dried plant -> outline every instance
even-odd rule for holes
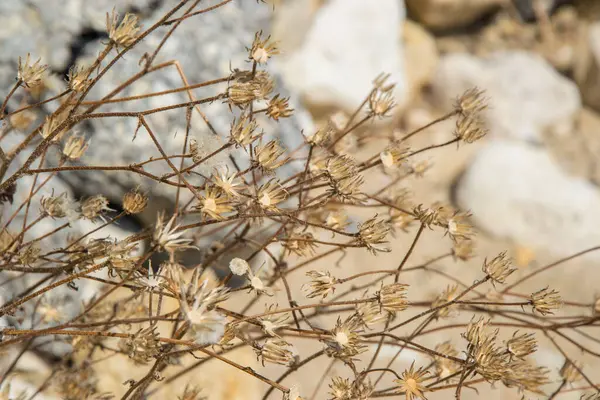
[[[374,153],[355,155],[342,144],[362,129],[379,129],[366,123],[388,117],[394,110],[393,85],[385,74],[376,77],[361,106],[341,124],[332,122],[316,132],[295,132],[303,139],[300,147],[287,150],[260,119],[277,123],[294,115],[289,99],[280,95],[265,65],[279,53],[277,43],[259,32],[248,40],[247,64],[218,80],[190,84],[180,68],[182,83],[168,92],[189,94],[189,100],[160,108],[105,112],[102,107],[165,95],[152,92],[129,98],[117,97],[134,82],[159,70],[179,67],[177,62],[154,63],[163,42],[142,59],[139,73],[123,78],[123,84],[104,97],[92,98],[92,88],[104,85],[104,75],[142,40],[167,25],[167,41],[177,28],[225,5],[231,0],[200,10],[200,1],[183,0],[153,25],[143,29],[135,15],[106,14],[106,46],[89,66],[69,69],[67,90],[52,100],[57,108],[36,128],[29,113],[43,105],[35,101],[15,109],[7,107],[14,94],[42,84],[46,67],[26,54],[15,71],[16,82],[1,104],[0,119],[7,122],[0,139],[13,135],[22,141],[10,151],[0,141],[0,201],[15,214],[0,223],[0,265],[2,285],[24,285],[21,294],[2,298],[0,351],[44,338],[46,343],[70,343],[69,363],[57,363],[48,379],[54,391],[66,399],[109,399],[90,363],[74,364],[76,351],[131,358],[145,374],[133,373],[119,395],[123,399],[145,399],[166,383],[223,362],[262,382],[265,400],[276,390],[283,399],[309,399],[285,379],[314,365],[313,375],[326,357],[340,365],[332,379],[321,379],[314,391],[338,400],[401,396],[414,400],[442,390],[459,399],[463,389],[495,384],[526,392],[555,394],[586,381],[584,388],[599,390],[575,357],[581,352],[598,358],[598,353],[574,337],[594,336],[600,314],[597,300],[590,299],[588,314],[581,304],[562,299],[553,287],[526,294],[516,288],[541,272],[564,265],[566,258],[525,275],[516,273],[506,252],[483,262],[476,281],[463,284],[458,273],[446,274],[433,298],[423,299],[411,270],[433,271],[432,262],[459,263],[472,258],[476,238],[469,211],[453,210],[426,198],[416,206],[403,182],[426,175],[428,164],[414,157],[431,149],[472,143],[487,134],[480,115],[487,105],[483,90],[474,88],[459,96],[452,111],[431,124],[456,118],[456,131],[448,133],[448,141],[414,149],[408,143],[422,128],[394,141],[381,136],[365,137]],[[95,145],[76,131],[89,120],[133,119],[139,127],[131,136],[147,135],[162,156],[129,165],[89,165],[76,163]],[[115,171],[147,178],[148,187],[139,186],[124,194],[116,214],[99,186],[97,194],[76,202],[62,192],[43,197],[35,204],[34,195],[43,188],[50,188],[57,173],[68,171]],[[89,237],[131,216],[145,213],[152,204],[151,185],[173,188],[174,208],[124,239]],[[219,148],[208,152],[192,133],[192,113],[198,113],[207,123],[201,105],[219,102],[232,123],[229,132],[212,132],[223,140]],[[180,154],[167,154],[152,126],[152,115],[179,110],[188,123]],[[399,261],[391,267],[368,268],[352,276],[345,273],[346,254],[361,251],[376,264],[380,253],[392,251]],[[547,373],[561,366],[534,364],[532,355],[542,347],[541,338],[565,357],[560,387],[553,389]],[[104,285],[73,316],[63,310],[69,299],[51,295],[75,289],[85,280]],[[428,254],[433,261],[413,267],[414,250],[430,231],[439,231],[449,250],[443,254]],[[277,364],[269,369],[233,362],[229,352],[241,348],[253,349],[261,364]],[[433,330],[466,339],[427,347],[420,338]],[[33,238],[30,229],[47,218],[65,222],[56,230]],[[398,366],[397,358],[405,349],[420,353],[432,362]],[[181,392],[168,394],[167,398],[202,399],[201,387],[188,386]],[[149,163],[164,163],[172,172],[157,177],[144,168]],[[96,223],[93,231],[77,232],[70,224],[82,219]],[[398,178],[380,187],[368,178],[384,172]],[[213,86],[218,94],[196,99],[192,88]],[[395,248],[391,235],[412,237],[409,248]],[[69,232],[69,243],[56,249],[52,244],[53,236]],[[48,166],[46,156],[59,146],[60,164]],[[199,265],[182,267],[184,252],[194,253]],[[225,153],[232,163],[219,169],[212,159]],[[26,187],[30,194],[24,201],[15,202],[16,189]],[[176,369],[172,365],[197,358],[201,360],[188,369]],[[299,343],[315,343],[320,350],[306,354]],[[23,351],[9,365],[6,377],[18,367]],[[196,184],[202,166],[215,171]],[[395,349],[393,360],[382,357],[383,346]],[[254,306],[263,300],[273,301],[260,312]],[[14,216],[21,209],[27,210],[22,224]],[[210,270],[225,274],[219,279],[209,279]],[[483,293],[491,289],[500,291],[492,300]],[[578,347],[577,355],[564,347],[567,342]],[[115,295],[127,291],[127,302]],[[150,263],[159,254],[164,263]],[[166,311],[167,300],[176,308]],[[215,231],[230,232],[217,237]]]

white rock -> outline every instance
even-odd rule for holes
[[[581,42],[578,48],[580,52],[575,59],[575,78],[581,91],[584,102],[589,106],[600,112],[600,22],[596,22],[588,27],[584,35],[581,35]]]
[[[299,93],[309,105],[320,107],[330,107],[352,111],[362,102],[372,87],[372,80],[382,72],[393,74],[390,80],[396,83],[396,101],[401,104],[406,95],[407,88],[403,64],[403,52],[398,40],[405,15],[404,5],[397,0],[379,0],[375,2],[367,2],[363,0],[330,0],[319,10],[303,44],[300,49],[283,60],[281,68],[290,87]]]
[[[504,4],[508,4],[506,0],[407,0],[408,9],[414,14],[417,20],[427,26],[428,28],[441,30],[455,28],[467,25],[474,22],[479,18]]]
[[[466,90],[475,86],[485,90],[490,100],[490,107],[486,114],[487,125],[492,134],[501,137],[510,137],[527,141],[540,142],[543,131],[550,126],[554,128],[561,126],[566,130],[571,129],[576,115],[581,108],[581,102],[579,92],[575,84],[560,75],[541,57],[520,51],[494,53],[488,58],[482,59],[466,54],[452,54],[442,58],[432,84],[434,95],[442,107],[450,109],[452,101]]]
[[[583,179],[570,176],[560,169],[544,149],[515,141],[492,140],[481,150],[459,183],[456,194],[460,208],[472,210],[477,226],[495,236],[508,238],[526,246],[549,250],[559,256],[569,255],[600,243],[600,212],[597,205],[600,204],[600,193],[594,185]]]

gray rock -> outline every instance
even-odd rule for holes
[[[565,130],[571,129],[577,113],[581,108],[579,91],[573,82],[561,76],[540,56],[518,51],[493,53],[489,58],[481,59],[471,55],[458,53],[442,57],[432,84],[434,95],[440,106],[449,109],[454,99],[468,89],[476,86],[486,91],[490,106],[485,116],[490,133],[498,137],[508,137],[529,142],[541,142],[543,131],[550,127],[557,129],[559,125]]]
[[[585,180],[567,175],[555,162],[544,149],[515,141],[492,140],[478,154],[459,183],[456,195],[460,207],[472,211],[477,225],[482,229],[497,237],[508,238],[522,245],[547,250],[559,256],[569,255],[596,245],[600,242],[600,213],[597,206],[600,201],[600,193],[597,187]]]
[[[402,23],[405,17],[405,11],[403,3],[396,0],[380,0],[376,2],[366,2],[362,0],[331,0],[319,9],[301,47],[296,51],[282,58],[282,70],[286,81],[293,90],[301,95],[304,102],[312,106],[346,110],[350,112],[357,108],[372,88],[372,81],[379,73],[391,73],[390,82],[396,82],[395,96],[398,103],[402,104],[406,99],[407,85],[404,69],[403,51],[400,42]]]

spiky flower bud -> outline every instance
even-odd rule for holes
[[[382,287],[376,295],[380,304],[381,308],[390,313],[394,314],[397,312],[405,310],[408,306],[408,302],[406,298],[406,292],[409,285],[400,283],[393,283]]]
[[[531,294],[530,300],[532,305],[533,311],[539,313],[544,316],[550,314],[554,314],[554,310],[556,310],[560,308],[562,304],[561,298],[559,294],[556,290],[549,290],[548,287],[545,288]]]
[[[566,360],[560,370],[560,374],[563,379],[568,383],[574,383],[578,381],[583,379],[583,377],[579,371],[582,367],[581,363],[574,362],[576,363]]]
[[[307,284],[303,285],[303,288],[306,293],[306,297],[309,298],[320,297],[324,298],[335,291],[335,284],[337,283],[337,279],[331,276],[330,272],[326,271],[325,272],[312,270],[306,273],[306,277],[307,276],[313,280]]]
[[[490,261],[485,258],[482,270],[490,280],[491,279],[493,283],[498,283],[502,284],[505,283],[506,278],[516,271],[516,269],[512,267],[512,261],[507,257],[506,252],[502,252],[497,256]]]
[[[71,203],[67,197],[66,192],[58,196],[42,197],[40,201],[42,208],[45,213],[53,218],[62,218],[66,216],[70,213]]]
[[[119,15],[113,8],[112,15],[106,14],[106,27],[110,41],[118,46],[127,47],[133,44],[137,40],[141,28],[138,24],[139,22],[138,17],[130,13],[127,12],[119,24]]]
[[[81,209],[81,213],[84,218],[91,220],[101,217],[101,213],[105,211],[115,211],[108,207],[109,203],[108,199],[101,195],[97,195],[89,198],[82,202]]]
[[[89,78],[89,71],[87,67],[83,66],[73,66],[68,70],[67,80],[69,88],[74,91],[80,93],[85,91],[92,81]]]
[[[48,66],[40,64],[41,59],[38,59],[35,63],[31,64],[30,55],[28,52],[24,64],[20,56],[18,59],[18,70],[17,77],[20,83],[27,88],[31,88],[39,85],[42,81],[43,74],[47,70]]]
[[[271,41],[270,35],[265,39],[261,39],[262,31],[260,31],[255,33],[255,37],[250,50],[249,51],[249,59],[259,64],[266,64],[269,59],[274,55],[279,54],[279,51],[277,47],[277,42]]]
[[[364,245],[366,248],[374,254],[377,252],[389,252],[390,248],[381,245],[388,243],[386,238],[391,229],[388,223],[382,220],[376,221],[377,216],[375,216],[359,225],[359,231],[358,236],[360,244]]]
[[[266,362],[289,366],[294,363],[297,352],[290,343],[280,339],[268,339],[265,344],[256,349],[257,356],[261,361],[264,366]]]
[[[122,205],[124,210],[129,214],[137,214],[143,211],[146,207],[148,203],[148,197],[136,188],[128,192],[123,196]]]
[[[259,71],[253,74],[249,71],[245,71],[237,74],[236,78],[230,86],[228,90],[228,100],[234,105],[239,106],[243,106],[257,100],[266,99],[273,90],[274,84],[268,73],[264,71]]]
[[[89,146],[89,142],[85,140],[82,136],[74,134],[70,136],[65,145],[63,149],[63,155],[69,159],[74,160],[79,159],[85,152]]]
[[[517,335],[518,331],[513,334],[512,338],[507,341],[506,344],[507,351],[512,355],[516,357],[521,358],[525,357],[533,353],[537,350],[537,343],[533,333]]]

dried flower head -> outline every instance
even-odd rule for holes
[[[474,230],[472,226],[469,222],[470,216],[471,218],[471,213],[465,212],[457,212],[447,221],[447,232],[451,239],[454,241],[469,239],[475,235]]]
[[[27,88],[31,88],[39,85],[42,81],[43,75],[49,66],[41,64],[40,65],[41,59],[38,59],[35,63],[31,64],[30,54],[28,52],[24,64],[20,56],[18,59],[18,71],[17,76],[18,80],[21,84]]]
[[[91,82],[89,78],[90,72],[88,68],[84,66],[73,66],[68,70],[67,80],[69,88],[75,92],[79,93],[83,92],[87,89]]]
[[[224,167],[218,174],[213,176],[213,180],[215,185],[222,190],[224,194],[230,197],[239,197],[240,195],[238,187],[242,185],[240,181],[236,180],[237,176],[236,172],[230,173],[228,167]]]
[[[324,340],[327,346],[326,350],[329,356],[339,358],[343,360],[350,360],[355,356],[367,350],[365,345],[361,341],[361,337],[358,331],[359,326],[356,319],[351,317],[342,322],[341,318],[339,316],[335,326],[326,339]]]
[[[30,127],[37,117],[37,114],[31,110],[27,109],[19,112],[13,113],[9,116],[9,121],[12,127],[19,131],[24,132],[28,131]]]
[[[79,159],[85,152],[89,148],[89,143],[81,136],[76,134],[72,134],[67,140],[62,152],[65,157],[69,159],[74,160]]]
[[[137,188],[126,193],[123,197],[122,204],[124,211],[130,214],[137,214],[143,211],[146,207],[148,203],[148,197]]]
[[[262,31],[255,33],[254,41],[253,41],[251,49],[249,49],[249,59],[259,64],[266,64],[269,59],[274,55],[279,54],[279,51],[277,47],[277,42],[271,41],[271,36],[270,35],[265,39],[261,39]]]
[[[287,196],[287,193],[277,180],[270,180],[259,188],[257,195],[257,202],[260,207],[266,210],[277,210],[277,205],[285,200]]]
[[[343,378],[339,377],[333,377],[331,382],[329,385],[330,390],[329,395],[331,396],[331,400],[351,400],[353,393],[353,386],[349,379]]]
[[[475,321],[474,317],[470,322],[467,327],[466,333],[461,335],[469,342],[469,345],[475,347],[479,345],[481,341],[488,336],[488,328],[490,321],[481,317]]]
[[[454,259],[457,260],[467,261],[474,256],[474,241],[467,239],[459,239],[453,243],[452,254]]]
[[[216,220],[221,220],[225,218],[222,215],[233,210],[228,198],[224,196],[222,191],[216,187],[207,186],[205,193],[201,198],[200,203],[196,208],[200,210],[201,213]]]
[[[389,313],[383,311],[379,303],[374,301],[368,301],[356,305],[356,312],[354,316],[359,322],[357,323],[367,328],[370,328],[376,324],[384,322],[388,320]]]
[[[148,264],[148,270],[147,275],[138,276],[136,280],[145,290],[152,291],[156,291],[161,288],[164,282],[164,278],[161,274],[161,266],[156,271],[152,268],[152,264],[150,261]]]
[[[71,213],[72,208],[72,204],[67,197],[66,191],[58,196],[42,197],[40,201],[43,211],[48,215],[53,218],[61,218],[65,217]]]
[[[485,259],[482,267],[482,271],[492,280],[492,283],[497,283],[504,284],[507,277],[517,270],[512,267],[511,259],[507,257],[506,252],[503,252],[488,262],[487,258]]]
[[[268,116],[277,122],[281,118],[286,118],[290,117],[293,113],[294,109],[289,107],[289,98],[279,97],[279,93],[269,100],[266,112],[267,116]]]
[[[462,95],[457,98],[454,104],[454,109],[460,114],[464,116],[472,115],[477,114],[486,109],[488,101],[485,97],[485,92],[481,90],[476,87],[466,90]]]
[[[534,365],[527,361],[515,359],[507,364],[504,374],[501,380],[504,385],[508,387],[516,387],[522,391],[528,391],[542,395],[545,393],[539,388],[551,382],[548,378],[549,371],[547,368]]]
[[[381,118],[389,116],[389,113],[396,105],[391,88],[388,90],[377,90],[373,92],[369,97],[368,102],[369,110],[369,114],[374,117],[379,117]]]
[[[257,356],[265,366],[265,362],[289,366],[294,363],[297,352],[296,351],[291,344],[281,339],[268,339],[265,344],[255,349]]]
[[[158,334],[155,327],[140,329],[130,337],[126,339],[122,339],[119,343],[120,348],[137,364],[141,365],[145,365],[153,359],[160,353],[161,345]]]
[[[488,131],[485,127],[484,123],[478,115],[467,115],[469,116],[462,117],[457,120],[456,125],[454,132],[455,136],[466,143],[472,143],[482,138],[487,135]]]
[[[423,393],[427,390],[423,382],[425,377],[429,372],[422,367],[416,370],[414,368],[414,361],[408,370],[405,370],[401,375],[401,379],[394,380],[398,385],[399,389],[405,393],[406,400],[421,399],[426,399]]]
[[[190,331],[194,336],[197,343],[203,345],[218,343],[225,333],[226,318],[218,312],[212,309],[216,304],[226,299],[228,294],[228,289],[224,288],[208,289],[208,280],[204,280],[198,289],[194,290],[197,283],[197,279],[192,282],[192,290],[194,299],[191,307],[188,303],[188,297],[189,287],[183,281],[181,284],[180,300],[181,308],[187,321],[190,325]]]
[[[313,146],[324,146],[329,143],[330,139],[337,134],[337,130],[332,122],[329,120],[325,126],[317,130],[311,135],[306,138],[307,142]]]
[[[461,366],[458,362],[446,357],[435,355],[433,359],[436,372],[436,376],[439,378],[445,378],[459,371]],[[457,358],[459,353],[449,341],[438,344],[434,349],[436,352],[450,357]]]
[[[568,383],[574,383],[578,381],[584,379],[580,371],[582,369],[582,365],[576,362],[572,362],[569,360],[565,360],[560,370],[560,374],[564,381]]]
[[[231,140],[238,146],[246,146],[252,143],[262,136],[259,134],[255,133],[257,127],[257,123],[255,119],[249,119],[245,116],[241,116],[237,121],[234,119],[231,124],[230,133]]]
[[[290,318],[290,313],[278,313],[259,318],[258,321],[264,333],[273,337],[280,337],[276,332],[276,330],[288,325],[287,322]],[[266,312],[268,313],[277,311],[277,306],[272,304],[267,308]]]
[[[132,45],[137,40],[141,28],[138,24],[139,22],[138,17],[130,13],[126,13],[122,20],[119,22],[119,15],[113,8],[112,15],[106,14],[106,27],[110,41],[117,46],[127,47]]]
[[[86,199],[82,202],[81,207],[81,213],[83,217],[89,220],[94,220],[97,218],[102,218],[102,212],[111,211],[115,211],[109,207],[109,202],[107,198],[101,195],[97,195]]]
[[[386,238],[391,229],[389,225],[386,221],[382,220],[377,221],[377,216],[375,216],[359,225],[358,239],[360,244],[364,246],[375,255],[378,252],[390,252],[389,248],[381,245],[388,243]]]
[[[418,205],[412,210],[415,216],[421,223],[427,227],[431,228],[432,224],[440,225],[444,224],[443,218],[444,214],[444,209],[440,206],[434,206],[427,208],[423,207],[423,205]]]
[[[231,104],[242,107],[256,100],[262,100],[267,98],[273,90],[274,85],[272,80],[266,71],[259,71],[254,74],[249,71],[245,71],[236,73],[233,83],[228,87],[228,98]]]
[[[304,232],[302,233],[291,233],[283,242],[283,246],[287,251],[288,254],[296,254],[297,256],[304,257],[310,255],[314,255],[317,245],[314,241],[314,236],[309,232]]]
[[[230,261],[229,266],[231,273],[238,276],[243,276],[249,273],[251,270],[249,265],[248,262],[240,258],[234,258]]]
[[[534,312],[537,312],[544,316],[550,314],[554,314],[554,311],[558,309],[562,306],[562,300],[559,294],[556,290],[549,290],[548,287],[545,288],[531,294],[530,300]]]
[[[277,140],[272,140],[265,144],[257,146],[255,150],[255,160],[264,170],[268,171],[272,171],[278,168],[283,165],[288,161],[288,157],[283,157],[286,153],[286,151],[280,144]]]
[[[523,358],[533,353],[537,350],[537,343],[533,333],[524,333],[518,336],[518,331],[513,333],[512,338],[507,341],[506,344],[507,351],[512,355],[518,358]]]
[[[398,143],[394,143],[387,146],[380,154],[380,159],[383,165],[387,168],[393,168],[398,166],[402,164],[406,159],[409,154],[410,150],[407,146],[404,146]]]
[[[57,142],[69,131],[69,127],[67,123],[67,118],[68,114],[65,109],[64,111],[52,114],[46,118],[41,130],[40,131],[41,136],[45,139],[51,138],[50,140],[53,142]]]
[[[179,225],[174,225],[176,216],[175,214],[170,218],[168,222],[164,223],[164,215],[159,213],[153,236],[154,242],[160,249],[171,253],[182,250],[189,249],[197,249],[197,247],[189,244],[194,240],[181,237],[185,234],[185,230],[179,230]]]
[[[305,274],[312,280],[308,283],[303,285],[303,289],[307,298],[321,297],[324,298],[335,291],[335,284],[337,283],[337,279],[331,276],[330,271],[324,271],[326,272],[312,270]]]
[[[392,314],[405,310],[408,306],[408,302],[406,298],[406,292],[409,285],[400,283],[392,283],[394,284],[383,285],[378,293],[376,293],[376,296],[382,309]]]

